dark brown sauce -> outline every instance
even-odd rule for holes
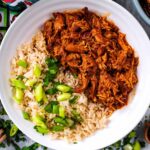
[[[149,18],[150,16],[150,0],[139,0],[140,4],[147,15]]]
[[[150,139],[150,126],[148,129],[148,134],[147,134],[149,141]]]

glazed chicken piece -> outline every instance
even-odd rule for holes
[[[84,92],[87,95],[88,99],[98,103],[98,102],[104,104],[105,107],[109,108],[113,111],[122,107],[128,103],[128,96],[138,81],[136,73],[137,68],[138,64],[138,58],[135,56],[133,48],[127,43],[125,34],[121,33],[116,25],[111,21],[107,20],[107,16],[99,16],[95,13],[90,11],[86,7],[82,9],[74,11],[68,11],[61,13],[57,12],[53,14],[54,17],[50,20],[46,21],[43,27],[43,34],[45,37],[48,51],[51,55],[59,60],[64,69],[69,71],[78,75],[79,85],[73,90],[78,93]]]
[[[69,54],[68,54],[66,58],[67,63],[69,67],[78,68],[80,67],[81,62],[81,58],[79,54],[75,53],[71,54],[73,53]]]
[[[84,45],[76,44],[70,43],[66,45],[65,50],[69,52],[78,53],[83,53],[88,51],[88,48]]]
[[[80,86],[75,88],[74,90],[76,93],[80,93],[84,91],[87,87],[89,82],[88,76],[85,76],[87,75],[83,73],[79,75],[80,82]]]
[[[55,17],[54,26],[55,33],[56,33],[64,28],[65,24],[64,17],[62,13],[53,13],[54,17]]]

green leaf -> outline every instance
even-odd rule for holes
[[[136,132],[135,131],[131,131],[128,136],[129,138],[133,138],[136,137]]]
[[[3,143],[0,143],[0,148],[5,148],[7,146]]]
[[[37,148],[41,146],[39,145],[41,144],[36,143],[32,144],[33,145],[23,147],[22,150],[37,150]]]

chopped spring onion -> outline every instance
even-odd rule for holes
[[[23,68],[27,68],[28,65],[26,61],[24,60],[19,60],[17,63],[17,65],[23,67]]]
[[[48,101],[48,99],[43,89],[43,101],[46,102]]]
[[[141,150],[141,146],[139,142],[137,141],[136,141],[133,146],[133,150]]]
[[[67,100],[71,97],[71,93],[63,93],[57,97],[58,102],[59,101],[63,101]]]
[[[18,129],[16,125],[14,124],[13,124],[10,130],[10,133],[9,133],[12,138],[14,136],[14,134],[15,136],[18,131]]]
[[[75,104],[79,98],[79,96],[74,96],[73,98],[69,100],[70,105],[71,104]]]
[[[39,84],[35,87],[35,98],[37,102],[38,102],[42,101],[43,97],[43,88],[41,83]]]
[[[48,89],[46,92],[46,94],[48,94],[52,95],[56,93],[57,93],[58,90],[55,88],[50,88],[52,89]]]
[[[31,80],[27,80],[25,84],[27,86],[31,87],[38,81],[34,79],[29,79]]]
[[[71,91],[72,89],[70,86],[62,84],[58,85],[55,87],[60,91],[65,93]]]
[[[23,111],[22,114],[23,114],[23,118],[27,120],[31,119],[30,118],[29,114],[27,112]]]
[[[63,106],[59,106],[59,116],[63,118],[65,117],[65,107]]]
[[[39,78],[37,77],[40,77],[41,73],[41,69],[39,65],[37,64],[34,66],[33,73],[35,76],[35,77]]]
[[[123,148],[123,150],[133,150],[133,148],[130,144],[126,144]]]
[[[64,130],[64,127],[59,125],[58,125],[51,127],[51,131],[55,132],[59,132]]]
[[[40,126],[34,126],[34,129],[38,132],[42,134],[46,134],[50,131],[46,128],[44,128]]]
[[[25,77],[22,75],[18,75],[16,78],[16,79],[21,80],[23,80]]]
[[[21,80],[12,78],[11,80],[10,78],[11,84],[12,86],[23,89],[26,89],[26,87],[23,81]]]
[[[13,99],[19,104],[22,102],[24,94],[22,90],[18,88],[15,88],[13,92],[14,92]]]
[[[43,127],[41,128],[46,128],[47,130],[47,127],[45,123],[44,124],[44,119],[40,116],[37,115],[32,117],[32,121],[38,126]]]
[[[54,120],[55,123],[58,123],[62,125],[66,126],[67,124],[66,120],[60,117],[55,117]]]
[[[59,106],[57,105],[53,105],[52,113],[55,114],[59,114]]]
[[[72,119],[66,118],[66,121],[68,125],[68,127],[73,127],[75,123]]]
[[[70,112],[72,113],[72,117],[75,121],[80,123],[80,122],[84,121],[83,120],[79,113],[74,109]]]
[[[44,110],[49,113],[51,113],[55,110],[53,110],[54,108],[53,107],[58,105],[58,102],[56,101],[51,101],[50,103],[45,106]]]

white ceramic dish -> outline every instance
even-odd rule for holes
[[[20,130],[32,139],[37,142],[41,144],[54,149],[69,150],[73,149],[77,150],[81,149],[92,150],[102,148],[111,144],[115,142],[120,139],[132,130],[136,126],[143,116],[147,109],[150,102],[149,97],[150,77],[149,79],[150,71],[150,42],[146,34],[140,25],[135,19],[132,15],[123,8],[114,2],[105,0],[52,0],[48,1],[44,0],[37,3],[30,8],[23,12],[11,26],[8,31],[2,42],[1,46],[0,55],[0,94],[3,105],[12,121],[18,126]],[[87,138],[83,141],[76,144],[69,144],[65,141],[51,140],[49,136],[43,136],[37,133],[33,128],[33,124],[23,119],[22,116],[21,111],[15,107],[14,102],[11,97],[11,92],[8,79],[9,79],[10,61],[15,54],[16,48],[19,45],[24,42],[31,40],[33,35],[50,16],[52,12],[60,11],[85,7],[86,6],[91,10],[100,13],[105,13],[109,12],[111,14],[109,18],[111,19],[118,25],[122,32],[126,33],[128,42],[134,47],[140,59],[140,63],[138,69],[138,74],[139,82],[137,86],[136,93],[129,105],[118,111],[114,113],[110,119],[110,123],[104,130],[98,131],[93,135]]]

